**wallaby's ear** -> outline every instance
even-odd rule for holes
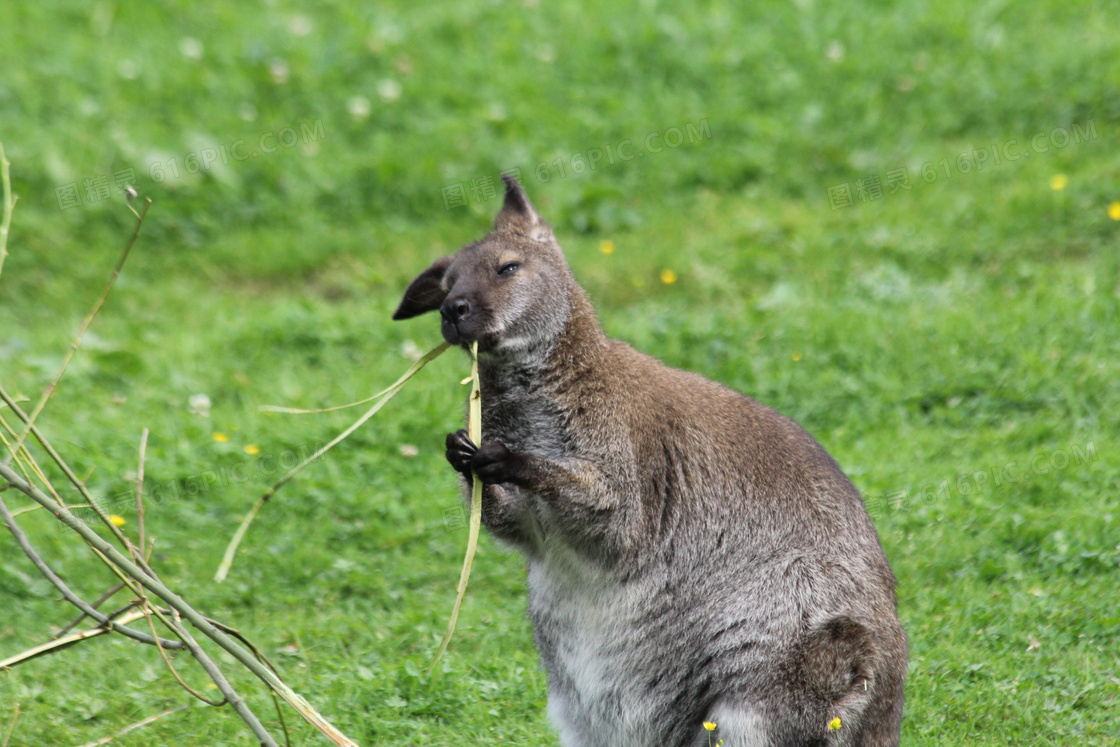
[[[401,302],[393,316],[392,320],[404,320],[439,308],[447,294],[441,285],[443,277],[453,258],[452,254],[437,259],[433,264],[414,279],[405,292]]]
[[[553,239],[552,228],[535,210],[521,186],[513,176],[503,174],[502,178],[506,188],[503,207],[495,219],[495,230],[507,229],[515,231],[537,241],[545,242]]]

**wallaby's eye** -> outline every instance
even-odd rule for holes
[[[521,266],[521,262],[511,261],[503,264],[498,270],[498,274],[502,276],[507,276],[512,274],[518,270]]]

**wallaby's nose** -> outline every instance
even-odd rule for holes
[[[440,312],[443,319],[450,323],[454,324],[460,321],[469,315],[471,308],[470,304],[465,298],[459,298],[446,301],[440,308]]]

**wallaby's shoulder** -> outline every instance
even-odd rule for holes
[[[796,448],[814,450],[822,447],[796,422],[741,392],[694,372],[670,366],[622,341],[607,338],[594,368],[588,369],[576,380],[579,384],[566,392],[567,397],[576,400],[610,402],[610,411],[633,427],[639,427],[651,437],[678,439],[691,431],[705,433],[711,440],[711,445],[734,443],[735,450],[753,447],[776,447],[780,450]],[[597,412],[591,420],[604,422]]]
[[[826,450],[798,422],[730,387],[690,371],[672,367],[622,341],[607,339],[596,365],[575,379],[576,384],[562,394],[564,409],[573,414],[570,423],[575,438],[602,445],[612,457],[620,440],[630,445],[629,453],[648,475],[667,470],[677,473],[664,484],[705,481],[708,489],[697,491],[699,498],[740,496],[755,503],[780,503],[784,511],[840,510],[849,514],[861,504],[857,490]]]

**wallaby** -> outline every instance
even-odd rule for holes
[[[529,613],[549,686],[548,710],[565,747],[607,746],[697,747],[722,740],[724,747],[898,746],[908,645],[896,613],[896,582],[858,491],[827,452],[796,423],[752,399],[698,375],[674,369],[604,335],[585,292],[574,279],[558,243],[515,179],[505,178],[505,199],[490,235],[438,260],[411,283],[393,319],[404,319],[439,309],[444,339],[465,348],[478,341],[483,443],[474,445],[463,429],[446,437],[446,459],[468,480],[472,471],[484,482],[482,521],[492,535],[524,552],[528,562]]]

